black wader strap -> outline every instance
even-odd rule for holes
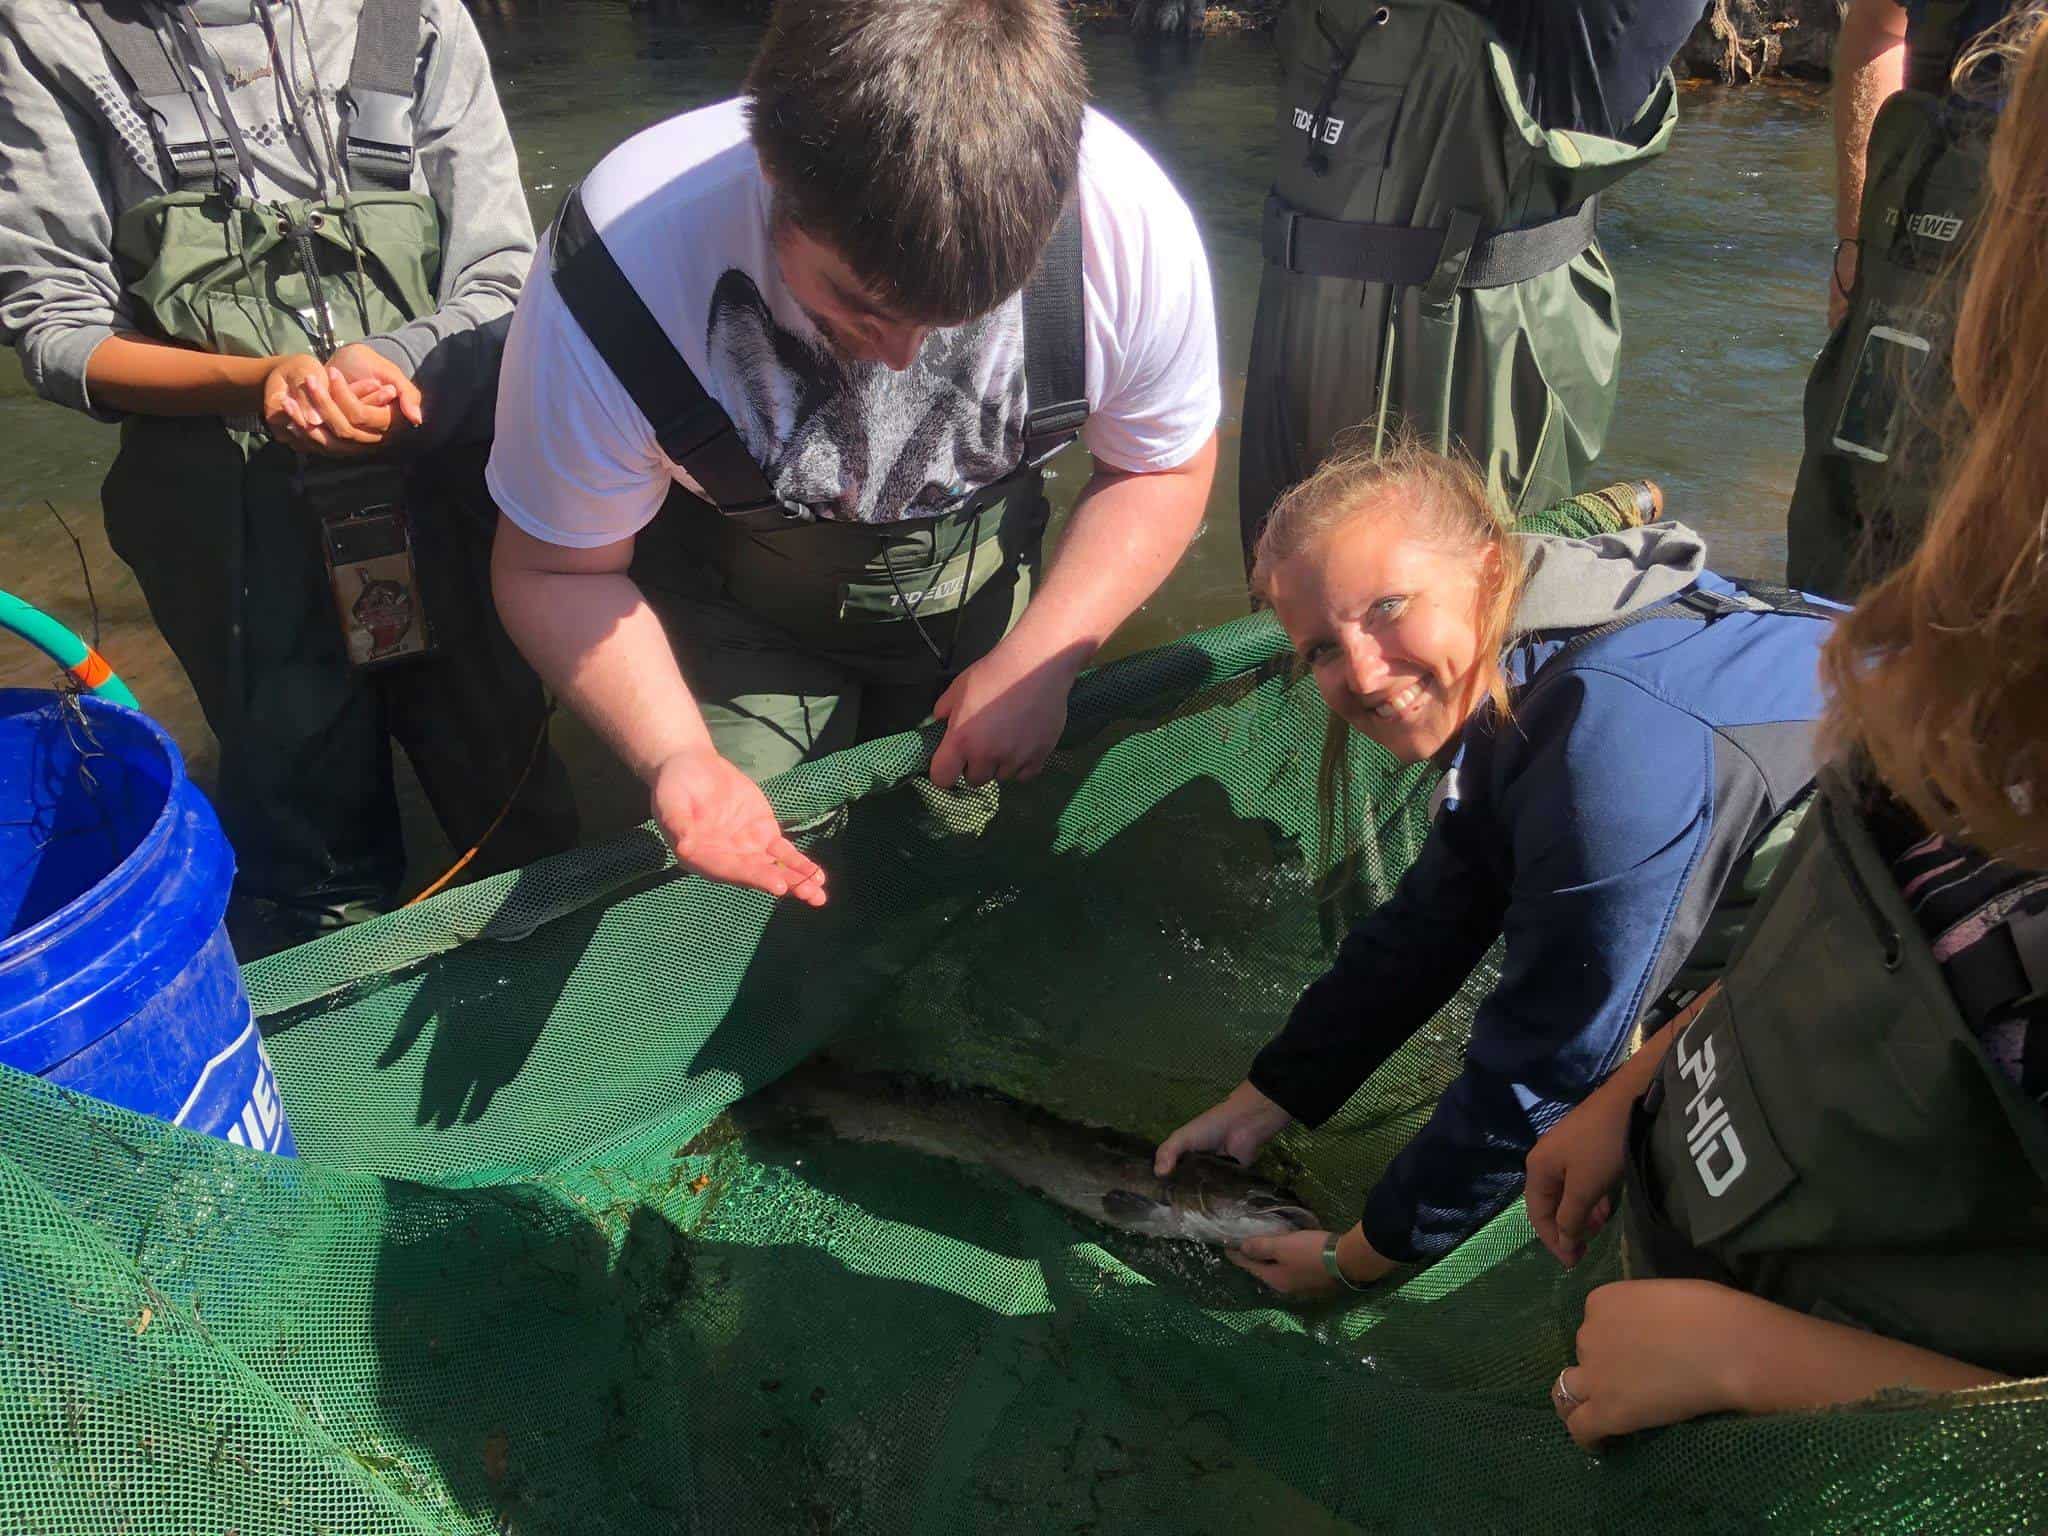
[[[591,224],[577,186],[564,199],[551,232],[551,276],[566,306],[607,365],[649,422],[665,455],[686,471],[714,504],[729,514],[781,509],[765,476],[740,439],[727,413],[707,392],[656,321]]]
[[[1404,287],[1427,287],[1440,278],[1462,232],[1457,222],[1447,229],[1375,224],[1317,218],[1295,212],[1276,194],[1268,194],[1262,221],[1262,248],[1266,261],[1295,273]],[[1561,217],[1525,227],[1477,234],[1454,281],[1458,289],[1486,289],[1512,285],[1565,265],[1592,244],[1597,235],[1598,199],[1594,196]]]
[[[1955,61],[1963,42],[1962,25],[1970,0],[1931,0],[1908,14],[1904,83],[1906,88],[1937,96],[1949,95]]]
[[[364,0],[349,76],[340,101],[344,156],[350,188],[405,191],[410,187],[415,145],[415,74],[418,62],[421,15],[420,0]]]
[[[580,186],[569,192],[556,216],[550,237],[551,276],[571,315],[649,422],[663,451],[728,516],[747,520],[772,512],[775,524],[809,515],[782,504],[721,406],[706,390],[658,324],[593,227],[581,200]],[[1078,212],[1069,204],[1023,297],[1027,405],[1021,473],[1029,471],[1073,439],[1086,417],[1082,252]],[[983,507],[1003,498],[1014,476],[973,495]]]
[[[1076,202],[1069,200],[1024,295],[1023,312],[1027,414],[1024,430],[1024,463],[1034,467],[1071,442],[1087,419],[1082,231]]]
[[[235,147],[223,124],[217,134],[200,100],[170,54],[167,37],[153,24],[147,9],[137,0],[84,0],[80,8],[109,53],[129,79],[143,109],[142,113],[166,165],[167,183],[173,191],[208,189],[219,181],[218,167],[236,162]]]

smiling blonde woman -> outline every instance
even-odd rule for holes
[[[1580,541],[1509,533],[1471,467],[1409,444],[1385,455],[1337,457],[1281,500],[1260,541],[1254,577],[1328,704],[1339,762],[1347,730],[1366,735],[1400,761],[1442,766],[1441,807],[1419,858],[1387,902],[1356,928],[1230,1097],[1172,1134],[1158,1152],[1162,1175],[1190,1149],[1247,1158],[1291,1121],[1319,1125],[1452,996],[1498,937],[1507,941],[1500,983],[1475,1014],[1467,1063],[1425,1126],[1369,1193],[1362,1222],[1342,1236],[1315,1231],[1250,1242],[1233,1257],[1277,1289],[1295,1293],[1369,1284],[1400,1262],[1439,1258],[1516,1198],[1529,1146],[1616,1068],[1639,1021],[1668,1018],[1667,994],[1692,990],[1727,948],[1723,890],[1750,890],[1760,847],[1802,801],[1812,783],[1819,652],[1828,614],[1791,594],[1752,595],[1706,568],[1703,541],[1681,524],[1654,525]]]

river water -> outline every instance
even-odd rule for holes
[[[1784,510],[1798,458],[1800,387],[1824,332],[1825,277],[1831,240],[1830,139],[1823,99],[1811,90],[1687,90],[1674,148],[1607,196],[1601,236],[1619,279],[1626,337],[1621,401],[1601,467],[1603,479],[1650,474],[1665,485],[1668,511],[1708,533],[1713,563],[1730,573],[1782,575]],[[1185,49],[1143,50],[1123,35],[1096,33],[1086,43],[1096,102],[1143,141],[1179,185],[1201,224],[1214,277],[1227,386],[1221,462],[1204,532],[1182,569],[1113,644],[1120,653],[1244,612],[1235,494],[1239,410],[1258,276],[1257,216],[1266,188],[1278,76],[1267,37],[1216,36]],[[478,19],[492,54],[536,223],[545,222],[566,190],[605,150],[641,126],[736,92],[758,32],[754,25],[630,11],[615,0],[478,0]],[[95,589],[103,647],[148,708],[178,735],[202,782],[209,778],[214,749],[176,664],[154,634],[136,586],[108,550],[98,526],[97,487],[114,450],[114,430],[33,398],[8,351],[0,363],[0,582],[87,632],[93,626],[75,551],[43,503],[58,509],[83,542]],[[642,804],[588,741],[565,725],[563,742],[584,779],[586,818],[594,834],[640,819]],[[0,651],[0,683],[46,684],[50,673],[9,640]],[[426,874],[442,853],[413,794],[407,817]]]

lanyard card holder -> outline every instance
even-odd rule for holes
[[[363,668],[380,667],[430,654],[434,648],[419,585],[408,514],[401,496],[402,478],[394,475],[361,485],[356,496],[333,498],[319,513],[321,545],[350,664]]]

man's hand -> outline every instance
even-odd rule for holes
[[[1020,658],[1006,646],[1001,646],[959,674],[934,705],[932,717],[948,726],[930,769],[932,783],[949,788],[963,779],[972,787],[994,780],[1029,780],[1039,773],[1065,728],[1068,696],[1076,673],[1075,665],[1063,660],[1033,661]]]
[[[1248,1166],[1265,1143],[1291,1122],[1291,1115],[1247,1081],[1239,1085],[1226,1099],[1177,1129],[1160,1146],[1155,1157],[1155,1173],[1162,1178],[1171,1174],[1184,1152],[1199,1151],[1222,1155]]]
[[[784,837],[764,792],[742,772],[707,746],[681,752],[663,762],[653,778],[652,813],[682,867],[708,878],[759,890],[777,897],[788,895],[816,908],[826,903],[825,872]]]
[[[1334,1292],[1341,1287],[1323,1265],[1322,1252],[1329,1235],[1325,1230],[1308,1230],[1267,1237],[1253,1237],[1225,1254],[1231,1262],[1285,1296],[1311,1296]],[[1352,1285],[1361,1287],[1378,1281],[1397,1266],[1377,1253],[1356,1227],[1339,1240],[1338,1264]]]

